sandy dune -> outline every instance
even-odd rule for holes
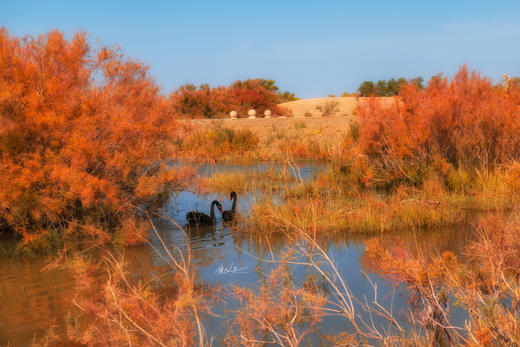
[[[280,104],[280,106],[288,108],[292,111],[294,117],[303,117],[309,114],[314,117],[321,116],[322,114],[318,107],[324,108],[327,103],[337,102],[335,109],[336,111],[334,116],[352,116],[358,103],[366,100],[368,98],[362,97],[325,97],[323,98],[318,98],[304,99]],[[380,97],[385,102],[391,103],[394,98],[391,97]]]

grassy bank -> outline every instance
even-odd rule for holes
[[[229,120],[231,119],[211,120],[179,121],[182,126],[183,131],[178,131],[175,139],[171,144],[172,151],[177,159],[193,161],[220,162],[237,162],[244,163],[258,161],[273,161],[282,162],[288,158],[299,159],[326,159],[331,148],[337,145],[348,130],[352,117],[323,117],[321,118],[247,119]]]
[[[489,211],[508,211],[515,207],[519,198],[519,188],[517,178],[517,165],[499,168],[493,171],[457,172],[458,181],[453,178],[446,180],[432,173],[420,186],[405,184],[387,190],[368,187],[355,178],[353,174],[339,171],[332,166],[309,181],[303,181],[287,162],[284,166],[268,169],[225,172],[221,172],[200,180],[201,190],[228,193],[233,190],[241,194],[247,193],[260,194],[256,198],[250,214],[244,220],[245,230],[263,233],[278,232],[285,221],[304,230],[331,233],[343,232],[366,233],[385,232],[446,226],[465,222],[477,213]]]

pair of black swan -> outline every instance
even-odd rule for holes
[[[191,226],[208,225],[216,225],[216,219],[214,210],[215,204],[219,210],[222,214],[223,220],[228,221],[232,221],[234,217],[235,213],[236,205],[236,199],[237,197],[235,192],[231,192],[230,196],[230,200],[234,198],[231,210],[222,211],[222,206],[219,201],[215,200],[211,203],[210,216],[204,213],[196,211],[192,211],[188,212],[186,216],[187,224]]]

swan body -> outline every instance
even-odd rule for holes
[[[186,216],[187,224],[191,226],[208,225],[216,225],[216,219],[214,210],[215,204],[222,214],[222,205],[216,200],[214,200],[211,205],[210,216],[204,213],[196,211],[192,211],[188,212]]]
[[[235,192],[233,190],[230,195],[230,200],[233,199],[232,209],[231,210],[227,210],[221,213],[224,221],[231,221],[234,219],[236,207],[237,196]]]

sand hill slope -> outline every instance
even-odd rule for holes
[[[334,102],[334,111],[332,116],[352,116],[356,107],[359,102],[363,102],[369,98],[361,97],[325,97],[323,98],[316,98],[304,99],[280,104],[280,106],[286,107],[292,111],[294,117],[317,116],[322,116],[327,104],[331,105]],[[391,103],[393,99],[392,97],[380,97],[386,103]]]

